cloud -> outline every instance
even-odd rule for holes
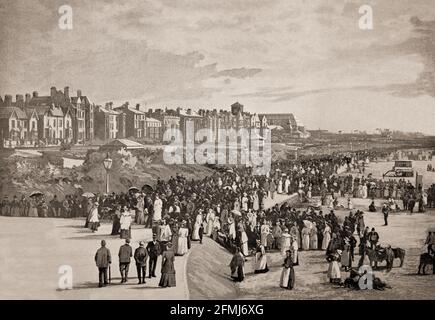
[[[262,71],[262,69],[258,68],[250,68],[250,69],[243,67],[244,68],[230,69],[220,71],[213,75],[211,76],[214,77],[229,77],[242,79],[250,77],[252,77],[258,73]]]

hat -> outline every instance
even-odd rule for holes
[[[144,246],[144,242],[142,241],[140,241],[139,244],[139,246],[142,246],[140,247]]]
[[[105,246],[106,245],[106,241],[105,240],[101,240],[101,246]]]
[[[127,244],[130,243],[130,239],[126,239],[125,241]]]
[[[153,237],[157,237],[157,234],[155,233],[153,233]]]

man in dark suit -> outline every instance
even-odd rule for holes
[[[130,240],[126,238],[125,243],[125,244],[120,247],[118,257],[119,255],[119,266],[122,279],[120,283],[124,283],[128,281],[128,274],[130,262],[130,260],[132,256],[132,249],[130,245],[129,246]]]
[[[157,259],[160,254],[160,244],[157,240],[157,236],[154,232],[153,236],[153,240],[148,243],[146,249],[148,253],[149,259],[149,278],[154,277],[156,277],[155,272],[156,267],[157,263]]]
[[[144,248],[144,244],[141,240],[139,243],[139,247],[135,250],[134,257],[136,264],[138,280],[139,280],[138,284],[145,284],[146,268],[146,262],[148,257],[148,253],[146,249]]]
[[[99,270],[99,287],[102,287],[107,285],[108,284],[107,277],[107,269],[109,265],[110,263],[111,265],[111,255],[110,250],[106,248],[106,244],[105,240],[101,240],[101,246],[97,251],[94,258],[97,266]]]

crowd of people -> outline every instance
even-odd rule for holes
[[[299,262],[298,252],[302,250],[325,250],[329,265],[328,275],[333,283],[339,278],[338,261],[345,270],[351,269],[357,242],[353,232],[358,233],[360,260],[358,265],[362,264],[367,244],[377,244],[376,232],[365,226],[362,212],[351,213],[340,223],[333,210],[326,214],[313,208],[306,210],[298,210],[287,203],[281,206],[277,204],[270,208],[265,207],[266,199],[274,199],[276,194],[298,194],[301,201],[319,195],[323,204],[333,203],[332,210],[337,204],[336,194],[342,195],[349,194],[363,197],[404,198],[411,192],[410,185],[401,180],[397,182],[375,181],[369,177],[356,178],[351,175],[342,176],[338,173],[352,170],[353,163],[367,162],[381,155],[368,151],[360,151],[342,155],[338,154],[299,160],[274,162],[270,171],[264,176],[255,176],[251,167],[222,168],[204,179],[188,179],[179,173],[165,181],[158,179],[153,189],[144,190],[132,188],[126,193],[69,195],[61,202],[55,196],[48,204],[42,194],[27,198],[23,195],[19,201],[16,196],[10,201],[6,197],[1,203],[1,215],[39,217],[86,217],[85,226],[96,232],[102,219],[112,219],[112,235],[118,235],[127,241],[131,238],[131,226],[133,222],[153,229],[154,255],[146,250],[150,260],[149,277],[154,275],[157,256],[162,255],[165,268],[172,275],[174,256],[186,254],[194,241],[202,242],[204,234],[210,237],[235,254],[230,265],[232,276],[236,281],[243,281],[245,259],[252,254],[255,273],[268,272],[267,252],[278,249],[285,257],[280,286],[291,289],[294,284],[294,268]],[[95,256],[97,265],[102,268],[110,261],[106,250],[102,250],[103,258]],[[104,270],[100,270],[100,285],[104,286],[107,281]],[[161,286],[175,285],[175,278],[171,276]],[[127,278],[128,268],[119,266],[123,279]],[[143,260],[135,258],[137,263]]]

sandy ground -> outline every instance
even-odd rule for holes
[[[177,272],[177,288],[162,288],[158,287],[161,263],[159,258],[156,270],[157,278],[146,279],[146,285],[137,285],[136,270],[134,262],[130,264],[129,280],[128,284],[120,285],[120,276],[117,256],[119,248],[125,241],[116,236],[110,236],[111,225],[107,224],[102,225],[97,233],[93,234],[90,230],[83,228],[84,220],[0,217],[0,240],[2,244],[0,248],[0,299],[184,299],[188,298],[187,284],[185,280],[185,265],[187,257],[176,257],[175,265]],[[94,263],[94,255],[99,246],[101,239],[105,239],[112,254],[112,285],[104,288],[98,288],[98,271]],[[58,290],[58,283],[61,276],[58,272],[61,265],[68,265],[72,267],[73,275],[73,290]],[[140,240],[151,240],[151,230],[133,226],[131,243],[133,250],[137,247]]]
[[[192,298],[203,299],[209,297],[215,299],[358,299],[435,299],[435,276],[431,274],[424,276],[417,275],[419,256],[425,250],[424,243],[427,228],[435,225],[435,211],[423,214],[413,214],[399,213],[390,215],[388,227],[383,226],[383,217],[381,213],[365,213],[365,224],[376,229],[380,235],[380,242],[405,249],[406,255],[403,267],[399,267],[399,260],[395,260],[394,267],[389,274],[383,270],[375,271],[375,274],[388,283],[393,288],[382,291],[373,290],[361,291],[356,291],[338,287],[329,283],[326,274],[328,267],[323,251],[312,251],[300,252],[300,265],[295,268],[296,278],[295,289],[290,291],[279,288],[279,281],[282,269],[283,257],[277,252],[269,253],[268,258],[269,272],[265,274],[253,275],[252,258],[249,258],[245,265],[246,269],[246,278],[241,284],[235,283],[230,280],[230,273],[228,265],[232,255],[208,238],[203,247],[193,249],[188,263],[194,268],[188,270],[189,286]],[[353,199],[358,208],[362,209],[368,206],[363,199]],[[336,215],[343,216],[348,214],[348,210],[338,210]],[[426,272],[431,273],[433,268],[427,267]],[[347,276],[343,271],[342,277]],[[356,254],[355,259],[360,259]]]
[[[189,299],[186,267],[189,254],[182,257],[176,257],[175,263],[177,283],[176,288],[162,288],[158,287],[161,263],[159,258],[156,270],[157,278],[147,279],[145,285],[137,285],[136,270],[134,262],[130,264],[129,283],[121,285],[117,254],[120,246],[125,242],[117,236],[110,236],[111,224],[103,224],[96,233],[83,228],[84,219],[24,218],[4,217],[0,216],[0,240],[2,244],[0,248],[0,299]],[[98,288],[98,271],[94,263],[94,254],[99,247],[101,239],[105,239],[112,254],[112,285],[104,288]],[[62,275],[58,269],[64,265],[71,266],[73,274],[73,290],[59,290],[58,282]],[[133,226],[131,243],[133,250],[138,247],[138,242],[142,240],[147,241],[151,240],[151,230],[137,226]],[[289,196],[277,195],[274,200],[269,199],[265,205],[269,207],[277,203],[287,200]],[[193,242],[192,249],[200,245]],[[215,259],[210,255],[210,260]]]

